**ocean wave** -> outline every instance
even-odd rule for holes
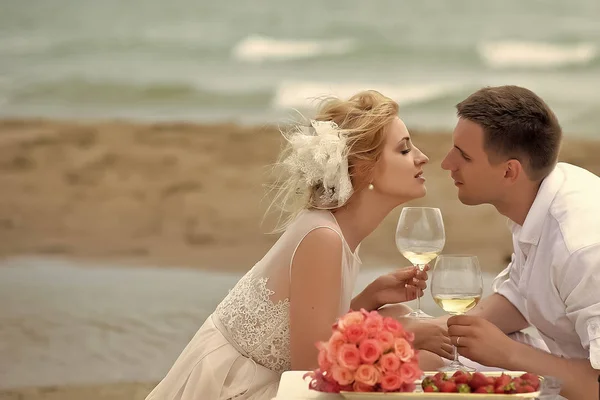
[[[100,55],[106,51],[129,54],[133,51],[152,51],[160,54],[175,53],[188,54],[191,49],[203,53],[203,57],[215,51],[222,51],[227,54],[228,49],[222,45],[209,41],[201,32],[185,31],[169,33],[158,30],[146,30],[137,32],[114,32],[101,37],[91,36],[72,36],[50,35],[44,37],[33,35],[27,35],[0,38],[0,56],[9,57],[35,55],[44,55],[55,57],[67,54],[81,54]]]
[[[360,91],[370,89],[376,90],[398,102],[400,106],[430,101],[447,95],[457,90],[458,86],[453,84],[443,83],[395,85],[359,83],[360,82],[344,83],[302,82],[282,82],[277,89],[271,105],[275,108],[311,108],[315,106],[315,101],[325,96],[337,96],[343,98],[347,98]]]
[[[495,42],[482,43],[478,47],[478,51],[480,56],[486,64],[494,68],[505,68],[518,67],[547,69],[571,65],[585,65],[591,62],[597,56],[598,51],[597,47],[590,43],[582,43],[565,45],[537,42],[515,41],[501,41]]]
[[[324,41],[281,40],[262,36],[253,35],[245,38],[236,44],[232,50],[232,56],[237,60],[249,62],[262,62],[271,60],[278,61],[316,57],[320,55],[337,55],[349,53],[354,47],[353,41],[347,39]]]
[[[28,36],[15,36],[9,37],[0,38],[0,54],[7,56],[13,56],[24,55],[32,53],[39,53],[50,49],[58,45],[62,45],[69,39],[61,37],[56,37]]]
[[[165,81],[132,82],[109,80],[91,80],[83,78],[65,78],[52,81],[41,81],[17,88],[12,92],[6,93],[11,102],[43,102],[79,104],[83,103],[94,104],[123,105],[164,104],[180,104],[195,105],[205,107],[235,107],[250,108],[263,107],[269,103],[272,95],[272,90],[267,88],[249,88],[241,90],[213,88],[191,82]]]

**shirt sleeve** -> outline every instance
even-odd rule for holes
[[[581,249],[569,257],[559,283],[559,292],[566,306],[566,315],[573,324],[584,348],[589,351],[589,358],[593,369],[600,369],[600,244]]]
[[[514,305],[523,316],[527,319],[527,317],[524,299],[518,290],[518,286],[520,278],[520,272],[516,266],[515,259],[515,254],[513,253],[511,257],[511,261],[508,265],[494,280],[493,285],[494,292],[499,294],[506,298],[510,303]]]

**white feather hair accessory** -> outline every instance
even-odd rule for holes
[[[316,206],[321,207],[338,207],[344,204],[353,193],[353,189],[348,170],[347,145],[347,135],[334,121],[324,121],[310,120],[310,126],[298,126],[285,136],[291,145],[291,152],[282,164],[287,168],[298,189],[314,187],[316,185],[321,184]]]

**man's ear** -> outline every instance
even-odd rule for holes
[[[524,172],[523,167],[520,161],[516,159],[510,159],[506,161],[504,178],[509,180],[513,184]]]

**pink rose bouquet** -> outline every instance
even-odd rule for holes
[[[376,311],[368,312],[364,310],[358,311],[351,311],[339,319],[333,326],[330,341],[317,343],[319,368],[304,375],[311,378],[309,388],[318,391],[336,393],[342,391],[365,392],[412,392],[415,388],[414,382],[423,375],[418,365],[418,353],[413,346],[414,334],[405,331],[398,321],[389,317],[383,317]]]

